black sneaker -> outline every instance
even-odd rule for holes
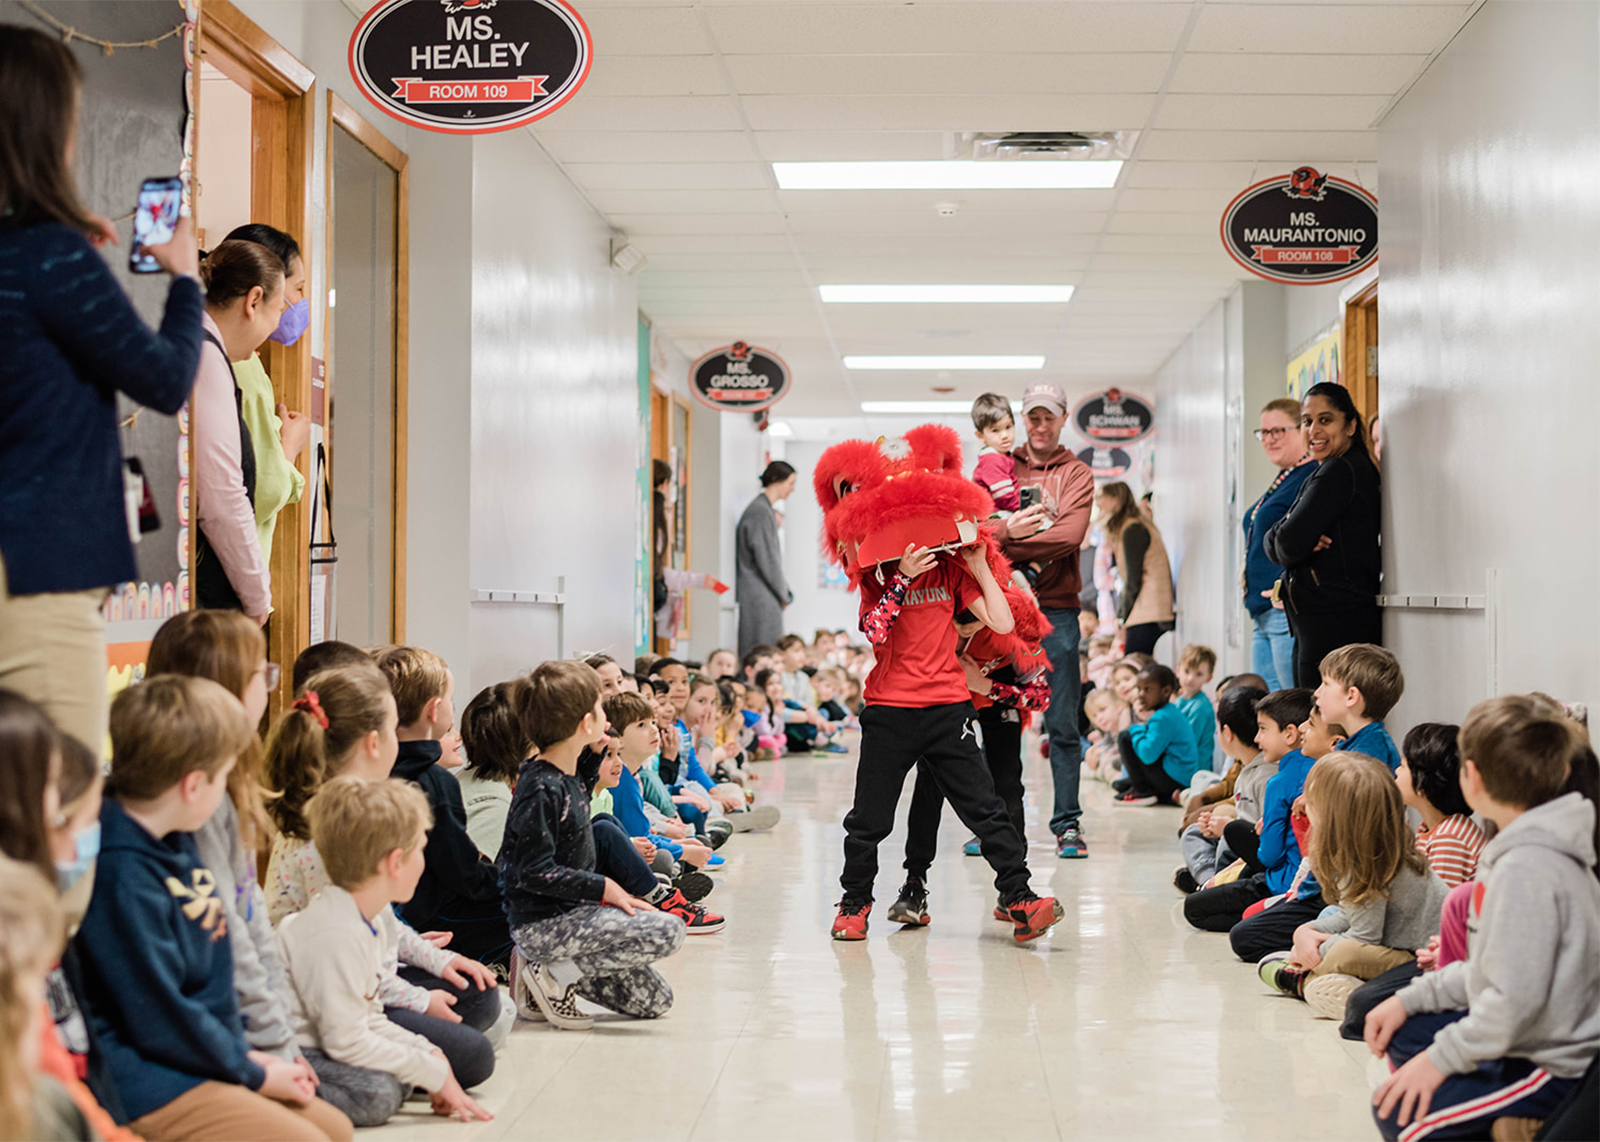
[[[1175,888],[1185,895],[1192,894],[1199,890],[1199,886],[1189,869],[1185,866],[1181,866],[1174,872],[1173,883]]]
[[[683,872],[671,881],[671,885],[690,902],[697,902],[707,897],[714,889],[714,882],[711,877],[702,872],[690,869]]]
[[[927,911],[927,893],[925,884],[920,878],[909,877],[901,889],[897,898],[889,907],[886,914],[888,920],[905,925],[924,926],[930,922],[930,917]]]
[[[1132,787],[1131,779],[1125,777],[1112,780],[1111,787],[1115,793],[1120,794],[1128,792]]]
[[[707,822],[705,833],[705,839],[714,851],[720,848],[734,832],[732,824],[721,818]]]

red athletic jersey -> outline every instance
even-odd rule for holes
[[[969,701],[966,677],[956,657],[957,637],[953,616],[982,595],[977,583],[953,557],[942,555],[933,569],[912,580],[886,640],[875,648],[875,664],[864,685],[866,704],[918,708]],[[862,577],[860,614],[863,619],[876,605],[885,589],[872,574]]]

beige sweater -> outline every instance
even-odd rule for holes
[[[399,922],[387,907],[369,924],[349,892],[331,885],[318,891],[304,910],[285,918],[277,929],[278,955],[291,984],[291,1007],[297,1041],[303,1047],[315,1047],[338,1062],[390,1073],[403,1082],[437,1093],[451,1077],[448,1064],[425,1038],[399,1027],[385,1016],[378,994],[380,980],[398,942]]]

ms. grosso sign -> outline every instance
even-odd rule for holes
[[[690,370],[690,390],[703,403],[717,410],[754,412],[769,408],[788,393],[790,378],[786,364],[772,351],[755,347],[741,341],[706,354],[693,363]]]
[[[368,99],[387,114],[414,126],[445,133],[478,134],[512,129],[550,114],[573,96],[587,77],[592,59],[592,44],[584,20],[562,0],[381,0],[360,21],[349,44],[351,74]]]

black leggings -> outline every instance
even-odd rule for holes
[[[1358,643],[1382,644],[1382,612],[1376,605],[1325,614],[1299,615],[1290,610],[1287,614],[1290,629],[1295,639],[1295,686],[1314,688],[1321,683],[1320,663],[1329,652],[1343,646]]]
[[[1019,712],[1009,708],[989,706],[978,711],[978,720],[982,733],[984,754],[996,791],[1019,835],[1025,836],[1021,750],[1022,726]],[[945,799],[936,779],[925,767],[919,765],[908,817],[905,868],[909,876],[925,878],[937,852],[937,835]]]
[[[1236,819],[1228,822],[1224,827],[1224,840],[1229,850],[1237,857],[1243,859],[1250,874],[1264,874],[1266,870],[1257,858],[1259,843],[1259,836],[1253,824]]]
[[[1140,759],[1133,744],[1130,730],[1123,730],[1117,737],[1119,752],[1129,777],[1132,792],[1142,795],[1155,794],[1163,803],[1172,803],[1173,794],[1186,788],[1166,773],[1159,760],[1150,764]]]
[[[1133,625],[1125,628],[1125,654],[1139,653],[1153,654],[1155,647],[1162,635],[1173,628],[1170,623],[1160,622],[1147,622]]]

